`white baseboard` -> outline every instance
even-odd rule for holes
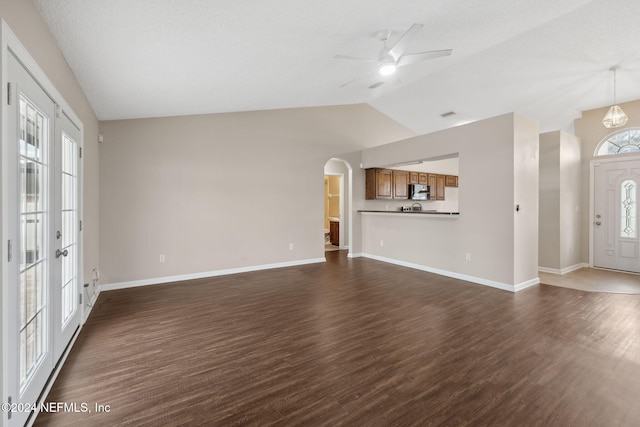
[[[586,263],[580,263],[561,269],[557,269],[538,266],[538,271],[542,272],[547,273],[562,275],[566,274],[584,267],[588,267],[590,266]]]
[[[349,253],[347,256],[350,258],[358,258],[363,256],[363,254],[361,253]]]
[[[106,291],[151,285],[168,283],[189,280],[228,275],[263,270],[278,268],[295,266],[322,262],[326,262],[326,257],[293,261],[235,268],[219,270],[190,274],[161,277],[124,282],[107,284],[100,287],[100,291]]]
[[[503,283],[467,275],[449,271],[434,268],[418,264],[393,259],[366,253],[362,253],[361,256],[367,258],[402,266],[432,273],[444,276],[475,283],[511,292],[517,292],[539,283],[540,283],[539,278],[532,279],[528,281],[515,285],[511,285]]]

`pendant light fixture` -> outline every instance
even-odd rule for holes
[[[613,66],[608,70],[613,71],[614,81],[614,89],[613,104],[610,108],[607,113],[604,117],[602,121],[606,128],[615,128],[623,126],[627,123],[628,119],[627,115],[624,112],[621,107],[616,104],[616,72],[620,67],[616,65],[617,66]]]

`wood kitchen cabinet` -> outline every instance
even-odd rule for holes
[[[370,168],[372,169],[366,169],[366,192],[365,197],[367,200],[378,199],[393,199],[393,171],[388,169]]]
[[[428,174],[428,185],[430,186],[430,190],[431,200],[445,200],[445,175],[433,174]]]
[[[330,237],[330,243],[335,246],[339,246],[339,222],[337,221],[330,221],[329,235]]]
[[[445,175],[445,186],[452,187],[458,187],[458,176],[450,175]]]
[[[398,170],[393,170],[393,199],[408,199],[408,193],[409,177],[410,173],[408,171]]]
[[[445,187],[458,187],[458,176],[452,175],[433,174],[413,171],[397,170],[378,168],[366,169],[366,200],[379,199],[409,199],[408,190],[409,184],[424,184],[430,186],[431,200],[445,200]]]

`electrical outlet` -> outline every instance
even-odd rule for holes
[[[164,263],[165,261],[165,255],[160,255],[159,260],[160,263]]]
[[[383,247],[384,245],[384,240],[380,240],[380,246]]]
[[[470,253],[466,253],[465,257],[466,261],[471,261],[471,255]]]
[[[294,249],[294,245],[295,244],[291,243],[289,245],[289,250],[293,250]]]

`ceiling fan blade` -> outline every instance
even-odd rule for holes
[[[423,26],[422,24],[414,23],[389,50],[389,53],[396,59],[400,58],[400,57],[404,52],[407,48],[412,35],[421,29]]]
[[[336,55],[332,58],[337,59],[356,60],[360,61],[373,62],[378,62],[378,60],[377,59],[363,58],[351,56],[343,55]]]
[[[372,70],[367,72],[341,85],[340,88],[342,88],[364,77],[368,75],[378,71],[378,69],[376,68]]]
[[[397,63],[397,67],[400,67],[440,57],[448,56],[452,54],[452,49],[447,49],[443,50],[438,50],[426,52],[422,52],[413,54],[404,55],[400,57]]]

